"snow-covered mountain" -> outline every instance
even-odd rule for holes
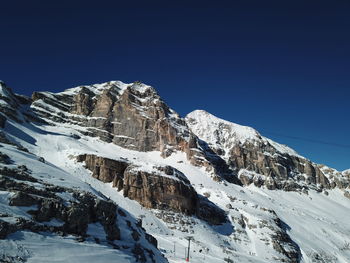
[[[287,147],[262,136],[254,129],[222,120],[204,111],[195,111],[182,118],[161,99],[154,88],[139,82],[128,84],[116,81],[77,87],[59,93],[37,92],[30,98],[14,94],[2,81],[0,93],[0,261],[11,262],[183,262],[188,242],[187,237],[192,236],[190,256],[192,262],[350,262],[349,183],[350,173],[337,171],[326,166],[316,164]]]
[[[198,110],[188,114],[186,118],[187,123],[193,133],[206,143],[209,148],[223,158],[232,170],[235,171],[242,183],[246,185],[253,183],[257,186],[266,186],[269,190],[280,189],[288,191],[307,191],[311,188],[318,191],[335,188],[345,188],[349,186],[349,177],[335,170],[323,165],[319,165],[297,154],[293,149],[275,142],[262,136],[254,129],[229,122],[216,117],[202,110]]]

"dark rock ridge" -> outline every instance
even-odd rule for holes
[[[6,116],[7,116],[18,121],[20,121],[17,117],[16,112],[16,108],[18,108],[20,104],[15,95],[10,88],[8,88],[4,82],[0,81],[0,99],[4,102],[0,104],[1,111],[4,115],[1,115],[0,122],[1,128],[3,128],[5,124],[6,120]]]
[[[349,176],[324,166],[318,165],[299,155],[289,148],[274,142],[262,136],[252,128],[239,125],[222,120],[204,111],[195,111],[186,116],[186,121],[192,132],[198,136],[201,140],[205,141],[208,148],[217,154],[237,176],[244,185],[248,185],[253,184],[259,187],[264,186],[271,190],[276,189],[282,189],[288,191],[315,189],[319,191],[336,187],[341,188],[347,188],[350,184]]]
[[[104,228],[107,240],[111,241],[120,239],[120,231],[117,225],[117,205],[110,201],[99,199],[89,193],[71,189],[64,187],[60,187],[48,184],[35,178],[30,175],[28,170],[23,170],[23,166],[18,169],[9,169],[5,167],[0,170],[0,190],[5,191],[9,191],[14,193],[9,202],[9,206],[34,206],[38,208],[27,212],[32,215],[33,221],[27,222],[32,227],[20,227],[14,224],[9,231],[14,232],[24,229],[32,230],[36,228],[37,222],[47,222],[53,219],[57,219],[62,221],[62,226],[55,228],[50,232],[59,232],[63,234],[73,234],[85,238],[88,224],[99,222]],[[75,201],[68,204],[56,194],[61,192],[70,193]],[[39,190],[27,182],[34,182],[43,186],[45,190]],[[7,236],[3,233],[3,239]]]
[[[255,142],[255,144],[249,143],[234,146],[229,153],[228,163],[231,168],[235,170],[243,184],[248,185],[253,183],[259,187],[263,185],[271,190],[276,189],[282,189],[288,191],[292,191],[299,190],[303,188],[313,188],[328,189],[336,187],[342,188],[347,186],[348,182],[344,184],[343,180],[339,177],[333,177],[334,181],[330,181],[325,174],[319,167],[319,166],[304,158],[279,152],[268,143]],[[244,170],[255,172],[253,174]]]
[[[93,155],[85,154],[77,157],[77,162],[85,162],[86,168],[93,172],[92,176],[104,182],[108,183],[113,182],[113,186],[123,191],[124,196],[137,201],[146,208],[167,209],[171,209],[175,211],[190,214],[195,214],[197,206],[197,194],[186,177],[181,172],[170,166],[160,167],[155,167],[149,171],[145,171],[141,167],[132,164],[127,161],[117,160],[110,159]]]
[[[20,95],[13,93],[12,91],[4,82],[0,81],[0,101],[2,101],[2,103],[0,103],[0,128],[4,128],[7,118],[10,118],[18,122],[22,122],[23,120],[17,111],[22,105],[27,105],[31,102],[30,98]],[[28,117],[30,116],[29,114]]]

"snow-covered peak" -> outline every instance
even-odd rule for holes
[[[242,144],[249,140],[249,141],[260,140],[261,138],[260,134],[257,131],[250,127],[244,126],[227,121],[219,118],[203,110],[195,110],[187,115],[186,118],[188,124],[193,132],[201,139],[213,145],[225,145],[229,143],[237,144],[241,143]]]
[[[226,154],[236,145],[242,145],[248,142],[254,144],[257,142],[271,145],[278,152],[295,156],[299,156],[297,152],[285,145],[280,144],[260,135],[260,133],[251,127],[241,125],[224,120],[213,115],[203,110],[196,110],[186,115],[186,121],[192,132],[198,136],[202,140],[208,143],[211,147],[225,149]]]
[[[344,170],[342,173],[345,175],[350,175],[350,169],[346,169],[348,170]]]
[[[84,85],[68,89],[58,94],[73,95],[79,92],[83,89],[87,89],[97,95],[101,94],[104,90],[111,89],[112,89],[118,93],[118,94],[122,94],[127,88],[128,87],[132,85],[133,84],[124,83],[121,81],[111,81],[107,82],[90,85]]]
[[[275,148],[278,152],[288,154],[288,155],[302,157],[293,149],[286,145],[278,143],[272,140],[265,137],[262,138],[264,139]]]
[[[143,94],[149,91],[154,92],[155,92],[154,88],[148,85],[137,81],[138,82],[134,82],[131,86],[131,88],[132,90],[137,92]]]
[[[146,96],[150,94],[157,94],[154,88],[146,84],[142,83],[138,81],[131,83],[125,83],[121,81],[107,81],[109,82],[100,83],[89,85],[83,85],[71,88],[64,91],[56,94],[61,95],[68,95],[72,96],[78,93],[83,89],[91,92],[96,95],[100,95],[107,90],[112,94],[116,96],[122,95],[128,88],[134,93]],[[52,94],[49,92],[41,92],[47,94]]]

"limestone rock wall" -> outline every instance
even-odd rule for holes
[[[123,189],[123,184],[124,172],[127,167],[130,164],[124,161],[119,161],[87,154],[76,157],[78,162],[85,162],[86,168],[93,172],[92,176],[97,179],[103,182],[108,183],[113,182],[113,187],[116,187],[119,191]]]
[[[113,182],[113,186],[123,191],[124,196],[137,201],[146,208],[168,209],[187,214],[196,214],[198,196],[196,192],[187,179],[183,174],[174,168],[169,166],[161,167],[155,167],[153,171],[143,171],[141,167],[123,161],[119,161],[93,155],[85,154],[77,157],[77,162],[85,162],[86,168],[92,171],[94,177],[104,182]]]
[[[164,176],[159,176],[140,170],[136,167],[131,166],[125,171],[124,178],[124,196],[137,201],[145,207],[150,208],[155,208],[165,210],[169,209],[188,214],[195,214],[197,206],[197,194],[193,187],[179,180],[175,180]]]

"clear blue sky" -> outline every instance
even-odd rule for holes
[[[140,80],[155,87],[168,104],[183,116],[195,109],[204,109],[222,118],[256,128],[264,135],[294,148],[300,153],[316,162],[325,163],[341,170],[350,167],[350,14],[350,1],[248,1],[63,1],[12,1],[1,2],[0,45],[0,78],[17,92],[28,95],[37,90],[59,91],[82,84],[90,84],[113,80],[128,82]],[[287,136],[303,138],[307,140],[294,139]],[[312,140],[330,143],[317,143]]]

